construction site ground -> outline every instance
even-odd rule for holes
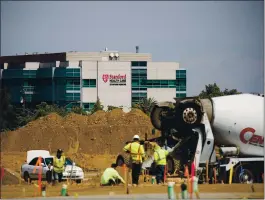
[[[1,182],[1,198],[12,198],[33,197],[37,195],[36,181],[29,185],[24,182],[20,177],[20,173],[21,165],[26,161],[26,151],[37,149],[49,150],[53,155],[58,148],[62,148],[66,156],[71,158],[78,166],[82,167],[85,173],[85,180],[80,184],[69,184],[69,195],[74,196],[93,195],[97,194],[116,195],[125,193],[123,186],[107,187],[99,187],[101,173],[115,161],[117,156],[121,151],[126,141],[131,141],[133,134],[138,134],[143,140],[145,133],[150,138],[161,136],[158,130],[153,136],[151,133],[153,128],[151,123],[149,117],[139,110],[133,110],[126,114],[119,109],[115,109],[110,112],[99,111],[89,116],[83,116],[75,114],[71,114],[63,118],[54,113],[31,122],[24,127],[13,131],[1,133],[1,166],[5,169],[4,176]],[[247,197],[263,198],[263,184],[254,184],[254,193],[249,184],[233,184],[231,185],[221,184],[206,185],[199,185],[200,193],[249,193]],[[144,185],[134,188],[130,187],[130,193],[135,194],[162,193],[167,193],[167,186],[158,186],[145,183],[141,180]],[[47,188],[47,196],[59,196],[62,185],[57,185]],[[119,168],[118,170],[123,177],[123,169]],[[176,186],[177,192],[180,187]]]
[[[235,198],[235,193],[238,199],[247,198],[263,199],[264,195],[264,189],[263,184],[254,184],[254,188],[255,192],[252,192],[251,185],[249,184],[234,184],[230,185],[226,184],[205,184],[203,185],[199,185],[199,190],[201,194],[214,193],[218,194],[221,193],[226,194],[226,197]],[[124,186],[120,185],[120,186],[107,187],[105,186],[103,187],[96,184],[92,185],[83,183],[78,185],[74,184],[68,186],[68,192],[71,197],[85,196],[90,195],[111,195],[109,196],[126,194]],[[2,186],[1,191],[1,198],[20,198],[31,197],[33,198],[38,196],[38,188],[34,184],[30,185],[23,184],[19,185],[8,185]],[[148,184],[143,184],[142,186],[136,187],[129,187],[129,194],[163,194],[167,193],[167,186],[160,186]],[[60,192],[63,185],[60,184],[56,186],[51,186],[46,189],[46,197],[56,197],[60,196]],[[180,193],[180,186],[176,185],[175,189],[176,193]],[[215,198],[220,198],[217,194]]]

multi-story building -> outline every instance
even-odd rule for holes
[[[123,106],[125,110],[130,109],[133,103],[137,103],[143,98],[153,98],[158,101],[167,101],[177,97],[186,97],[186,69],[179,69],[179,64],[175,62],[152,62],[151,54],[139,53],[126,53],[105,50],[100,52],[87,52],[89,53],[80,52],[50,53],[28,55],[6,56],[0,57],[1,72],[0,77],[3,87],[9,88],[13,105],[23,102],[27,105],[35,105],[44,102],[58,104],[64,106],[70,107],[77,104],[82,106],[87,110],[91,109],[95,103],[98,96],[105,108],[109,105],[114,106]]]

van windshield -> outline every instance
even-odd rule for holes
[[[49,164],[53,165],[53,158],[51,157],[47,158],[45,158],[45,161],[46,165],[50,165]]]

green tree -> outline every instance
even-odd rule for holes
[[[8,88],[1,88],[0,91],[0,131],[8,130],[12,130],[18,127],[18,122],[15,108],[12,104],[11,106],[11,97],[7,89]]]
[[[100,110],[103,110],[104,108],[104,107],[101,102],[98,96],[97,99],[97,100],[94,106],[91,111],[91,113],[94,113]]]
[[[87,114],[82,107],[76,106],[75,106],[71,108],[71,112],[78,114],[84,115],[88,115]]]
[[[139,108],[138,109],[142,110],[145,114],[150,115],[151,111],[153,107],[154,106],[158,103],[157,102],[154,98],[144,98],[138,103],[140,104],[133,105]]]
[[[209,98],[221,96],[231,95],[236,94],[240,94],[240,92],[239,92],[235,89],[230,90],[226,89],[223,92],[220,88],[216,83],[212,84],[205,85],[205,90],[202,90],[200,94],[199,93],[199,97],[203,99],[204,98]]]
[[[119,109],[117,108],[122,109],[122,107],[118,107],[109,105],[107,111],[109,112],[115,109]]]
[[[54,112],[61,116],[66,116],[68,112],[67,111],[66,109],[62,107],[58,107],[58,105],[49,105],[45,102],[41,102],[41,104],[37,105],[36,108],[36,113],[34,119],[36,119],[42,116],[45,116],[53,112]]]

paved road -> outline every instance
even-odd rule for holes
[[[51,198],[56,199],[127,199],[136,200],[155,199],[164,199],[164,200],[168,199],[166,193],[162,194],[141,194],[121,195],[117,195],[113,194],[107,195],[92,195],[88,196],[68,197],[52,197],[46,198],[44,199],[51,199]],[[200,196],[201,199],[215,199],[213,200],[222,199],[241,199],[245,196],[249,195],[249,193],[201,193]],[[45,198],[36,198],[37,197],[33,198],[23,198],[23,200],[39,199],[43,199]],[[192,199],[196,199],[195,195]]]

